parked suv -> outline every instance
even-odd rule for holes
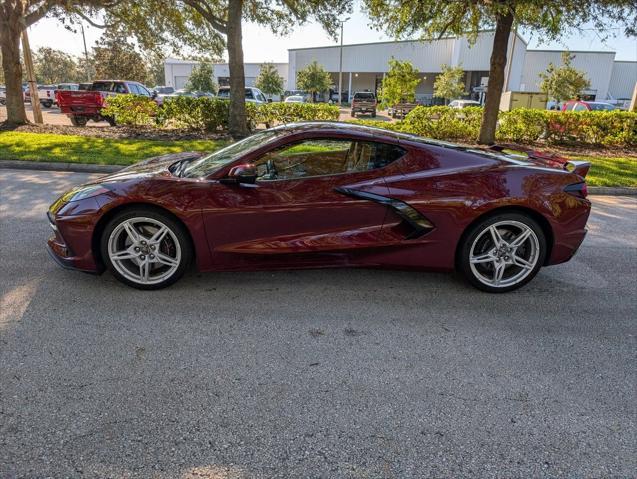
[[[252,87],[245,87],[245,97],[246,101],[259,104],[266,103],[267,101],[264,94],[258,88]],[[219,88],[217,95],[218,98],[223,99],[230,99],[230,87],[224,87]]]
[[[372,117],[376,117],[377,105],[377,101],[374,93],[367,91],[361,92],[356,92],[353,97],[351,105],[351,116],[355,117],[357,113],[370,113]]]

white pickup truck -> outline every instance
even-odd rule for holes
[[[38,94],[39,100],[42,106],[46,108],[51,108],[56,101],[55,92],[57,88],[55,85],[38,85]],[[26,87],[25,94],[25,101],[30,102],[30,89]]]

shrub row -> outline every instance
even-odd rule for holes
[[[500,113],[496,135],[498,141],[530,144],[542,140],[557,144],[579,144],[612,147],[628,147],[637,146],[637,113],[621,111],[564,112],[530,109],[516,109],[511,111]],[[457,109],[439,106],[440,107],[417,107],[408,114],[404,120],[394,123],[359,120],[356,123],[399,131],[442,140],[455,140],[473,143],[478,136],[481,122],[482,108],[476,107]]]
[[[229,101],[206,97],[197,98],[184,96],[166,98],[161,107],[148,98],[135,95],[119,95],[107,98],[107,106],[102,111],[102,115],[114,117],[117,125],[144,126],[154,124],[158,126],[172,126],[183,128],[210,131],[224,130],[228,128],[229,108]],[[247,101],[246,105],[248,126],[252,129],[258,124],[273,126],[280,123],[319,120],[338,120],[339,110],[336,105],[297,103],[269,103],[258,106]]]

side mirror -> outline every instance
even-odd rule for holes
[[[272,98],[268,98],[267,101],[267,103],[272,103],[273,99],[272,101]]]
[[[255,184],[257,177],[257,170],[255,164],[243,164],[232,167],[225,178],[221,178],[220,182],[224,184],[239,184],[243,183],[248,184]]]
[[[152,91],[151,94],[151,98],[154,99],[158,96],[158,95],[157,91]]]

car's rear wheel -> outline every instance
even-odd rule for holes
[[[545,235],[536,221],[529,216],[519,213],[504,213],[489,217],[473,226],[466,236],[459,252],[459,268],[471,284],[484,291],[497,293],[511,291],[521,287],[530,281],[537,273],[544,263],[547,248]]]
[[[151,209],[141,208],[125,211],[115,216],[106,226],[101,238],[101,254],[107,267],[117,279],[126,284],[139,289],[160,289],[171,285],[183,275],[192,259],[192,253],[189,237],[183,226],[169,216]]]

